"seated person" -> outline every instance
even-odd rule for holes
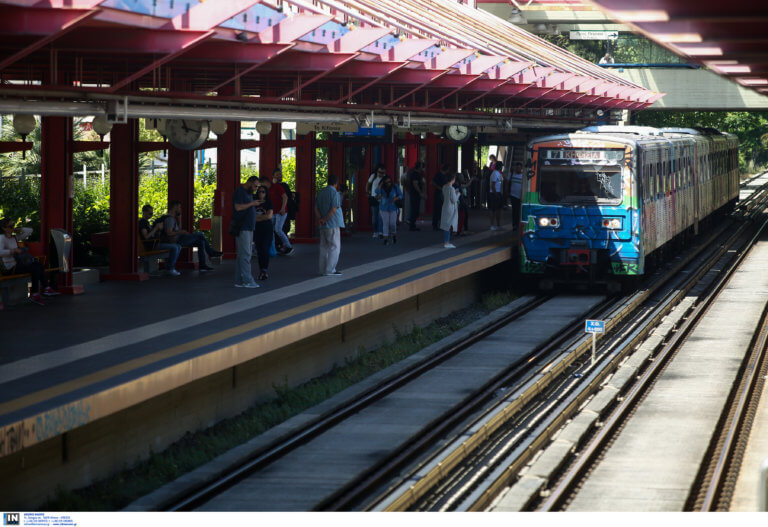
[[[163,224],[162,241],[168,243],[176,243],[183,247],[198,247],[199,270],[204,272],[213,270],[214,269],[206,264],[206,256],[221,256],[223,253],[212,248],[202,232],[190,233],[179,228],[178,220],[181,216],[181,201],[170,201],[168,209],[168,214],[163,217]]]
[[[30,296],[30,301],[39,305],[45,305],[40,292],[40,288],[42,284],[42,295],[53,296],[60,294],[48,284],[44,266],[38,260],[32,260],[27,263],[16,262],[15,255],[24,253],[25,249],[19,247],[18,241],[26,239],[32,232],[32,228],[22,228],[14,229],[14,221],[8,218],[3,218],[0,222],[0,229],[2,233],[0,237],[0,275],[23,274],[30,273],[32,285]],[[14,231],[18,236],[14,236]]]
[[[157,221],[152,228],[149,221],[153,214],[153,209],[151,205],[147,204],[142,207],[142,217],[139,221],[139,234],[141,242],[145,244],[145,248],[149,250],[165,250],[169,251],[169,258],[167,262],[167,272],[173,276],[178,276],[182,274],[175,269],[175,265],[181,249],[180,245],[176,243],[165,243],[158,241],[153,245],[144,242],[148,242],[158,240],[163,228],[163,222]]]

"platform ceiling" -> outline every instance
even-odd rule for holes
[[[676,0],[590,0],[593,4],[604,10],[611,17],[628,25],[640,33],[673,51],[710,68],[714,71],[762,94],[768,94],[768,1]]]
[[[212,100],[291,107],[394,112],[437,113],[449,116],[476,115],[518,115],[547,109],[577,113],[580,109],[643,109],[662,96],[632,83],[485,12],[451,0],[209,0],[203,1],[143,0],[0,0],[0,94],[7,100],[99,103],[121,95],[145,102],[156,100],[170,105],[181,99],[194,107]]]

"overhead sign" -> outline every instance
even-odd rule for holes
[[[608,30],[570,30],[570,40],[618,40],[619,32],[615,30],[612,31]]]
[[[310,132],[333,132],[337,133],[346,132],[357,132],[359,127],[356,123],[352,122],[337,123],[329,122],[296,122],[296,133],[299,135],[304,135]]]
[[[605,322],[602,320],[585,320],[585,333],[605,333]]]

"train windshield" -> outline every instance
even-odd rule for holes
[[[542,203],[579,203],[620,204],[623,196],[621,168],[623,163],[624,152],[620,150],[572,149],[542,149],[539,164],[539,195]]]

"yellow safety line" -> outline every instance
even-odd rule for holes
[[[498,247],[508,246],[508,243],[499,242],[429,264],[347,291],[266,317],[206,336],[110,367],[24,396],[4,403],[0,404],[0,415],[4,415],[61,395],[153,363],[162,360],[242,334],[314,309],[358,294],[369,290],[378,288],[423,272],[433,268],[471,257]]]

